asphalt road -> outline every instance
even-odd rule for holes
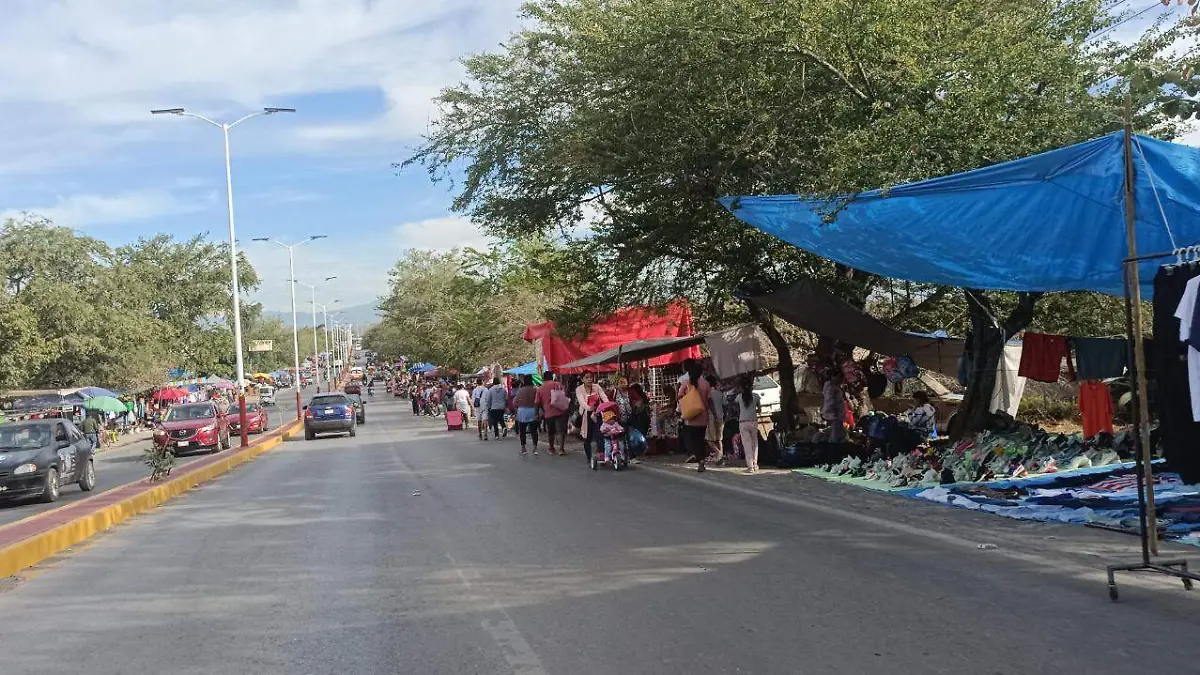
[[[1105,674],[1194,672],[1200,656],[1196,597],[1165,581],[1126,585],[1122,603],[1110,603],[1095,575],[1076,566],[1049,564],[1035,551],[1015,555],[979,549],[948,529],[888,520],[909,502],[879,495],[875,515],[841,513],[834,499],[796,504],[712,486],[713,477],[679,478],[642,465],[624,473],[586,471],[580,452],[568,457],[518,457],[514,439],[480,443],[471,431],[449,435],[436,420],[417,420],[391,400],[372,404],[357,437],[291,441],[237,471],[81,547],[0,591],[5,675],[61,673],[100,675],[243,673],[269,674],[516,673],[523,675],[706,674],[745,673],[1023,675],[1066,672]],[[1001,520],[963,512],[977,530]],[[944,513],[916,505],[909,515]],[[1074,528],[1089,537],[1122,536]]]
[[[36,499],[10,500],[0,500],[0,525],[11,523],[36,514],[71,503],[106,490],[148,477],[151,471],[143,462],[143,454],[150,444],[150,434],[142,434],[137,441],[108,450],[101,450],[96,456],[97,487],[94,493],[84,493],[76,486],[64,486],[59,501],[52,504],[43,504]],[[281,390],[277,397],[278,405],[269,409],[270,428],[273,429],[295,418],[295,398],[293,389]],[[177,456],[176,466],[181,466],[208,455],[202,453]],[[237,447],[239,441],[236,437],[232,440],[233,448]]]

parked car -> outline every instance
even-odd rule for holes
[[[248,401],[246,405],[247,411],[247,430],[249,434],[258,434],[265,433],[269,428],[269,416],[267,411],[260,402],[256,402]],[[240,412],[235,411],[233,415],[230,417],[229,426],[231,434],[240,433]]]
[[[365,424],[365,401],[362,397],[361,393],[351,394],[347,393],[348,396],[354,405],[355,409],[357,424]]]
[[[153,438],[155,446],[160,449],[171,449],[177,453],[208,449],[213,452],[230,447],[230,415],[213,402],[175,405],[168,410],[159,426],[155,429]]]
[[[356,435],[356,414],[354,404],[345,393],[329,393],[314,396],[308,405],[304,406],[304,423],[306,440],[313,440],[319,433],[347,433],[352,437]]]
[[[71,421],[60,419],[46,419],[0,423],[0,498],[39,496],[42,502],[54,502],[59,498],[61,486],[77,483],[82,491],[92,491],[96,485],[93,448],[90,442]]]
[[[275,405],[276,401],[275,397],[276,393],[276,389],[270,386],[264,385],[259,388],[258,391],[259,402],[264,406],[269,405]]]
[[[771,414],[781,410],[781,386],[770,376],[763,375],[755,378],[753,384],[753,391],[760,395],[761,405],[761,412],[764,414]]]

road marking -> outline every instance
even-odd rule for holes
[[[478,600],[491,606],[489,610],[501,616],[498,620],[483,619],[480,626],[489,634],[500,650],[506,662],[514,675],[548,675],[539,658],[517,627],[515,621],[495,598],[487,597],[477,590],[470,577],[478,577],[476,572],[467,574],[448,551],[445,555],[451,564],[452,568],[468,592]]]

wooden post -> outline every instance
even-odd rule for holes
[[[1140,458],[1143,464],[1147,513],[1146,518],[1149,549],[1153,555],[1158,555],[1157,528],[1154,494],[1154,476],[1152,466],[1152,449],[1150,443],[1150,422],[1148,406],[1142,309],[1139,266],[1135,260],[1124,266],[1128,277],[1132,302],[1134,351],[1138,402]],[[1132,133],[1130,102],[1127,95],[1127,116],[1124,126],[1124,209],[1128,251],[1128,258],[1137,257],[1135,194],[1134,184],[1135,174],[1132,146]]]

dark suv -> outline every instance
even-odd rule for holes
[[[347,433],[352,437],[356,435],[356,413],[355,406],[348,396],[341,392],[315,395],[304,409],[304,424],[306,440],[311,440],[321,433]]]

